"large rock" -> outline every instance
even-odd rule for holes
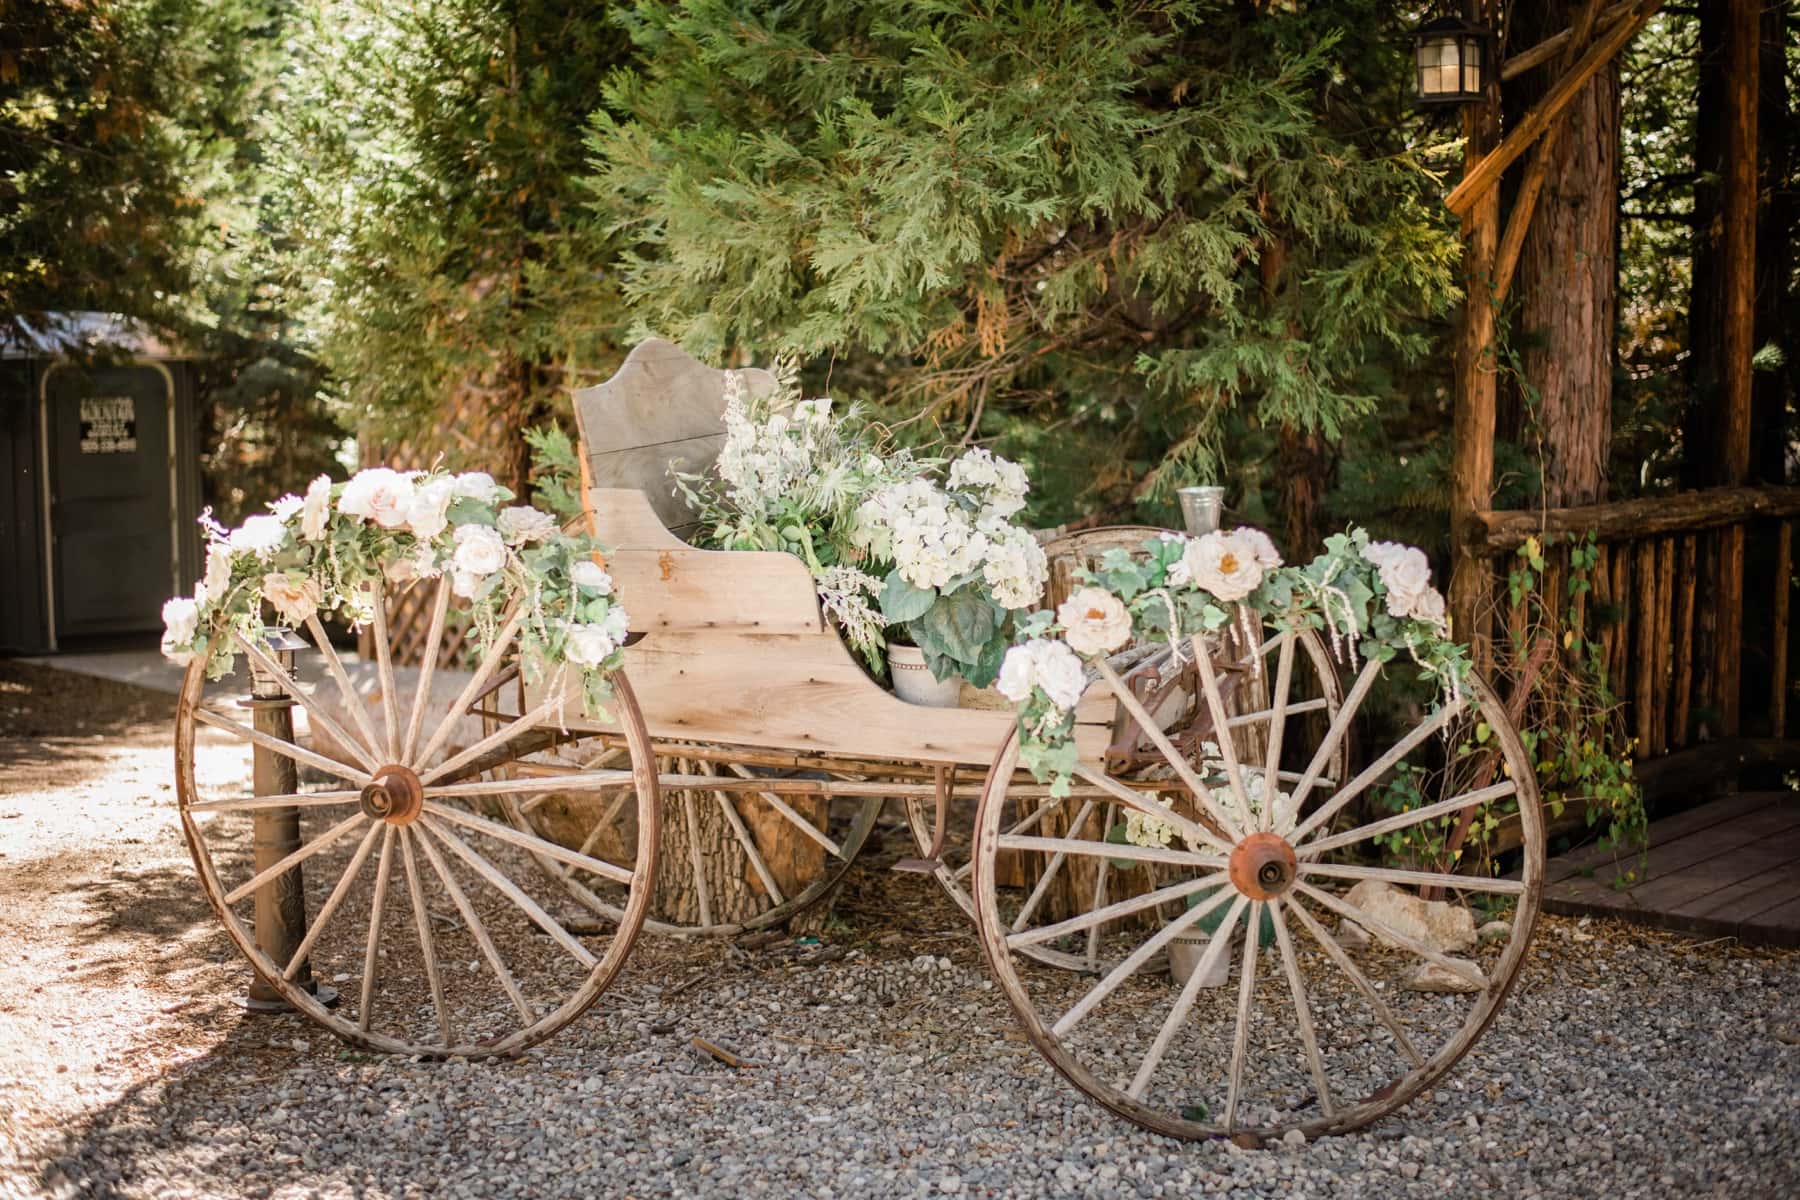
[[[1356,885],[1345,897],[1346,902],[1381,922],[1439,952],[1449,954],[1475,946],[1477,937],[1473,915],[1467,908],[1444,901],[1426,901],[1407,891],[1379,881],[1365,880]],[[1385,946],[1397,945],[1372,922],[1367,931]]]

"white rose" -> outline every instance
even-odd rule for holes
[[[1169,574],[1170,582],[1180,586],[1196,586],[1227,602],[1241,600],[1255,590],[1262,580],[1264,569],[1258,559],[1256,544],[1233,533],[1229,534],[1216,531],[1188,541],[1180,561],[1172,566]]]
[[[197,630],[200,606],[194,599],[186,597],[175,597],[165,602],[162,608],[162,616],[165,626],[164,638],[165,654],[170,644],[185,644],[192,641]]]
[[[329,518],[331,481],[327,475],[320,475],[309,484],[303,504],[301,515],[301,536],[308,541],[317,541],[325,535]]]
[[[1064,641],[1075,651],[1084,656],[1108,653],[1125,645],[1131,635],[1131,619],[1123,603],[1114,595],[1102,588],[1089,586],[1076,591],[1057,609],[1057,618],[1064,628]]]
[[[1412,615],[1425,592],[1431,589],[1431,578],[1429,561],[1421,550],[1395,543],[1373,543],[1363,551],[1363,557],[1377,565],[1381,582],[1387,593],[1386,604],[1390,615],[1403,618]]]
[[[304,624],[316,611],[322,598],[321,588],[315,580],[308,578],[297,584],[286,573],[276,572],[264,575],[262,582],[263,596],[283,619],[293,626]]]
[[[415,537],[428,541],[440,535],[448,525],[447,510],[454,497],[454,481],[448,477],[442,477],[414,490],[406,511],[406,524]]]
[[[405,525],[414,489],[412,478],[387,468],[371,468],[359,472],[346,483],[338,503],[340,512],[374,521],[384,528],[398,528]]]
[[[250,553],[261,559],[266,559],[279,549],[287,536],[287,528],[280,519],[272,515],[263,514],[248,517],[242,526],[230,533],[227,543],[233,552]]]
[[[597,666],[613,653],[617,646],[617,640],[606,625],[597,623],[567,623],[565,627],[564,657],[569,662],[583,666]]]
[[[511,506],[498,513],[497,525],[500,532],[511,545],[519,545],[544,539],[557,532],[558,524],[552,516],[529,506]]]
[[[1267,533],[1252,527],[1240,527],[1232,531],[1234,537],[1252,548],[1254,556],[1259,566],[1265,571],[1274,570],[1282,565],[1282,558]]]
[[[458,528],[454,536],[455,549],[452,558],[452,564],[458,578],[458,591],[465,595],[473,595],[460,586],[464,575],[478,581],[502,569],[507,561],[506,544],[494,529],[479,525],[465,525]]]
[[[452,584],[453,592],[457,595],[471,600],[476,598],[484,580],[492,576],[479,576],[460,570],[455,570],[452,575]]]
[[[584,559],[577,562],[570,568],[571,581],[580,588],[589,589],[602,596],[611,595],[613,584],[610,575],[596,563],[591,560]]]
[[[201,591],[207,600],[214,601],[222,599],[229,587],[234,555],[227,544],[214,543],[208,547],[204,577],[201,586]]]
[[[1049,639],[1037,638],[1009,649],[1003,661],[996,686],[1003,695],[1016,703],[1024,703],[1029,699],[1034,688],[1041,688],[1055,705],[1064,710],[1072,709],[1078,702],[1086,685],[1085,674],[1080,659],[1064,642]]]
[[[454,497],[471,499],[485,505],[491,505],[497,502],[501,489],[487,472],[474,471],[454,476],[453,491]]]

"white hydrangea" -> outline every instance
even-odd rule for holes
[[[976,527],[969,515],[942,490],[928,480],[917,479],[883,489],[862,506],[869,511],[858,515],[868,526],[885,530],[886,549],[902,578],[919,589],[940,588],[983,565],[989,541]],[[873,544],[865,547],[878,554]]]
[[[799,401],[791,414],[774,413],[759,423],[752,417],[742,377],[735,371],[725,372],[725,405],[723,420],[726,436],[715,466],[733,501],[747,510],[760,511],[775,503],[799,481],[812,474],[821,435],[830,422],[830,400]]]
[[[949,490],[966,495],[975,501],[983,517],[1009,517],[1024,507],[1029,489],[1029,482],[1024,469],[1017,464],[994,455],[986,448],[976,448],[961,456],[951,467],[947,482]]]
[[[1025,609],[1034,606],[1042,595],[1048,578],[1048,562],[1042,547],[1028,530],[1007,524],[1003,519],[994,517],[979,522],[977,528],[986,540],[987,552],[983,567],[983,577],[996,601],[1007,609]]]
[[[1029,700],[1034,688],[1041,689],[1055,706],[1065,711],[1074,709],[1087,685],[1081,661],[1065,642],[1056,639],[1034,638],[1008,649],[995,686],[1003,695],[1018,704]]]
[[[286,523],[302,510],[305,502],[299,495],[287,494],[274,501],[268,506],[269,512],[282,522]]]
[[[1126,814],[1124,837],[1128,843],[1143,847],[1166,847],[1170,845],[1175,833],[1174,825],[1136,809],[1130,809]]]

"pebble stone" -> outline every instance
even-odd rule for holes
[[[971,941],[916,955],[866,945],[818,966],[713,944],[643,943],[611,993],[556,1039],[505,1061],[431,1063],[356,1053],[293,1017],[242,1019],[220,1044],[93,1114],[14,1183],[23,1195],[315,1198],[794,1197],[1192,1197],[1440,1197],[1450,1192],[1518,1197],[1774,1197],[1800,1194],[1800,1047],[1781,1039],[1800,1007],[1800,957],[1700,948],[1596,923],[1577,947],[1574,923],[1549,917],[1510,1001],[1462,1065],[1398,1113],[1348,1136],[1287,1139],[1267,1150],[1169,1140],[1120,1121],[1068,1086],[1023,1040]],[[730,1046],[753,1065],[738,1070],[689,1050],[693,1036]],[[705,967],[709,982],[665,999],[665,988]]]

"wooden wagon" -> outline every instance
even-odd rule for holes
[[[512,1053],[567,1024],[605,990],[640,931],[724,935],[783,922],[831,890],[891,799],[903,803],[917,852],[901,867],[930,872],[975,921],[987,960],[1030,1040],[1071,1082],[1129,1120],[1177,1137],[1343,1132],[1397,1108],[1441,1076],[1491,1021],[1519,970],[1536,915],[1545,836],[1529,760],[1503,709],[1477,679],[1452,701],[1430,705],[1401,670],[1359,663],[1344,687],[1334,658],[1311,630],[1263,630],[1132,649],[1095,667],[1076,716],[1080,766],[1066,796],[1019,771],[1016,719],[1010,708],[924,708],[900,701],[865,672],[822,616],[809,570],[791,555],[700,550],[682,539],[688,516],[666,481],[670,461],[698,470],[721,445],[722,374],[655,340],[637,348],[615,378],[578,396],[590,512],[635,635],[607,717],[583,722],[571,700],[513,678],[509,629],[448,705],[433,709],[430,666],[412,690],[395,685],[382,623],[374,631],[385,684],[377,713],[354,707],[354,734],[265,651],[250,648],[256,666],[352,751],[341,760],[281,741],[200,704],[200,672],[190,671],[177,724],[181,816],[213,906],[259,973],[309,1016],[362,1047],[438,1057]],[[195,777],[194,740],[203,727],[261,747],[322,780],[254,797]],[[304,943],[279,963],[256,946],[248,908],[274,884],[304,888],[315,909]],[[298,851],[248,862],[243,812],[293,808],[306,834]],[[1060,579],[1102,548],[1142,537],[1101,530],[1050,544]],[[427,580],[430,638],[444,636],[448,583]],[[306,982],[310,972],[356,998],[330,1009]],[[329,642],[314,630],[331,675],[344,675]],[[487,722],[480,737],[458,735],[472,712]],[[1412,867],[1372,863],[1377,844]],[[1399,694],[1369,703],[1384,679]]]

